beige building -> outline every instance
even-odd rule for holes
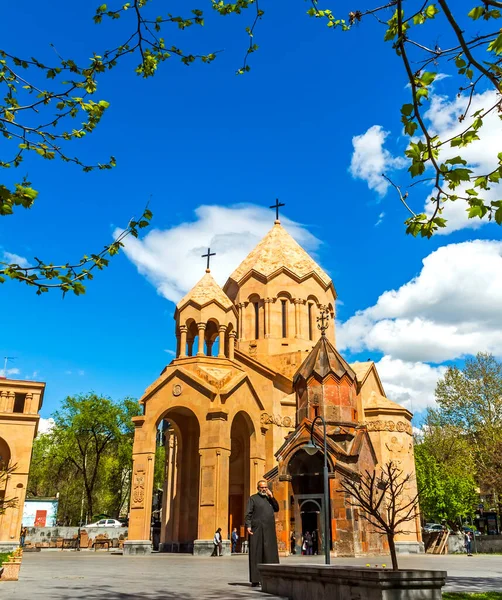
[[[382,550],[382,541],[370,537],[363,525],[357,525],[348,507],[338,501],[336,481],[363,466],[373,467],[391,456],[397,459],[405,472],[414,472],[411,413],[386,397],[373,362],[348,365],[336,350],[335,319],[336,292],[331,279],[276,220],[273,228],[230,276],[222,290],[208,271],[189,293],[178,303],[175,313],[177,344],[176,356],[140,399],[144,415],[135,418],[134,459],[127,554],[150,551],[153,474],[158,429],[165,431],[166,455],[161,528],[161,549],[209,553],[216,528],[221,527],[224,541],[234,526],[243,538],[245,505],[259,478],[266,474],[281,504],[277,524],[281,554],[290,552],[290,534],[316,526],[322,539],[326,537],[317,515],[330,511],[332,527],[328,535],[334,553],[340,555]],[[308,460],[301,446],[306,443],[308,429],[317,410],[322,410],[330,424],[330,468],[331,506],[324,507],[316,477],[317,463]],[[419,551],[420,541],[418,513],[411,532],[399,539],[403,549]],[[316,323],[322,309],[331,317],[323,337]],[[324,362],[332,365],[324,375],[318,374],[316,365]],[[313,485],[298,484],[309,477]],[[340,426],[348,431],[340,439]]]
[[[7,478],[0,481],[0,498],[17,500],[15,507],[7,509],[4,515],[0,515],[0,551],[9,551],[18,547],[29,471],[31,459],[33,441],[37,433],[39,418],[39,412],[42,405],[45,387],[45,383],[30,381],[14,380],[0,377],[0,469],[15,465],[15,469]]]

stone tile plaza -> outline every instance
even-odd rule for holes
[[[0,589],[0,598],[7,600],[30,600],[34,597],[61,600],[85,599],[92,600],[248,600],[262,598],[277,598],[251,588],[248,581],[246,556],[224,556],[218,561],[209,558],[185,555],[161,554],[138,557],[115,556],[105,553],[53,552],[25,554],[19,582],[5,582]],[[500,591],[502,587],[502,561],[500,556],[476,557],[468,560],[466,556],[438,556],[423,555],[401,557],[402,568],[441,569],[448,571],[448,579],[444,591]],[[281,561],[286,565],[322,562],[322,557],[289,557]],[[367,561],[363,558],[357,559],[344,558],[333,561],[337,566],[365,565]],[[371,561],[380,563],[389,557],[379,557]]]

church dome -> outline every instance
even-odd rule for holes
[[[268,279],[283,269],[288,271],[299,279],[302,280],[312,274],[320,280],[325,288],[329,287],[332,283],[331,279],[309,255],[280,224],[277,220],[275,225],[234,271],[229,278],[238,284],[249,272],[254,272]]]
[[[205,306],[211,302],[215,302],[221,306],[225,310],[233,307],[233,304],[226,294],[214,279],[208,270],[198,283],[178,302],[177,307],[178,311],[181,311],[190,302],[201,308]]]
[[[323,334],[297,371],[294,376],[295,384],[301,376],[306,382],[312,375],[316,375],[322,380],[332,372],[339,380],[346,374],[352,382],[356,379],[356,375],[348,363],[343,358],[325,335]]]

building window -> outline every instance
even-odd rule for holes
[[[15,396],[13,412],[16,413],[24,413],[26,394],[16,393],[15,392]]]
[[[282,338],[287,338],[287,309],[286,300],[281,300],[282,320]]]
[[[308,303],[308,324],[309,336],[309,340],[313,340],[313,332],[312,313],[312,303]]]
[[[259,304],[258,302],[254,302],[255,318],[255,339],[259,339]]]

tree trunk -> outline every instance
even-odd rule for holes
[[[387,532],[387,536],[389,547],[392,562],[392,566],[393,570],[399,570],[396,551],[394,539],[394,533],[392,532]]]

